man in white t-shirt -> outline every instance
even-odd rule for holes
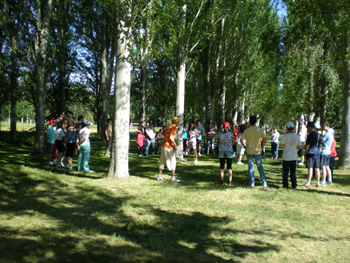
[[[302,143],[302,147],[303,148],[299,149],[299,155],[301,158],[301,162],[297,163],[299,164],[297,165],[304,166],[304,158],[305,160],[304,154],[304,150],[303,152],[305,142],[307,137],[307,129],[304,123],[305,122],[303,118],[300,118],[299,122],[300,126],[300,129],[298,134],[301,142]]]
[[[282,160],[283,158],[283,187],[288,189],[288,175],[290,171],[290,176],[292,184],[292,188],[295,189],[297,188],[297,183],[296,172],[297,162],[298,158],[297,149],[302,149],[302,144],[298,135],[294,133],[294,123],[290,121],[286,123],[286,127],[288,131],[286,134],[284,134],[280,142],[280,147],[284,147],[283,155]]]

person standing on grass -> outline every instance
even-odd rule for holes
[[[197,139],[196,137],[197,141],[198,151],[198,156],[201,156],[201,146],[202,136],[204,133],[205,132],[203,126],[202,128],[201,123],[198,119],[196,122],[196,127],[195,127],[198,132]]]
[[[146,155],[145,149],[146,151],[146,145],[145,141],[147,140],[145,136],[145,121],[141,121],[137,129],[136,128],[137,136],[136,142],[138,146],[138,156],[141,157],[141,153],[142,154]]]
[[[237,147],[236,146],[237,152],[237,164],[239,165],[243,165],[242,158],[245,152],[245,148],[242,145],[240,140],[246,128],[246,126],[245,124],[241,124],[237,133],[236,139],[235,139]],[[245,144],[245,141],[244,142]]]
[[[306,183],[301,186],[310,189],[310,185],[313,174],[315,174],[316,182],[316,187],[320,187],[320,160],[319,139],[319,135],[316,128],[317,127],[315,122],[309,122],[307,126],[308,135],[306,141],[305,154],[305,158],[307,158],[308,176],[307,182]]]
[[[186,151],[188,151],[187,147],[188,149],[188,130],[187,121],[184,121],[183,132],[183,152],[184,154],[188,154],[188,152]]]
[[[297,188],[297,184],[296,169],[297,165],[298,157],[297,149],[302,149],[302,144],[298,135],[294,133],[294,123],[290,121],[286,123],[287,133],[283,135],[283,136],[280,142],[280,147],[284,149],[282,158],[283,160],[283,172],[282,176],[283,180],[282,182],[284,188],[288,189],[288,175],[290,172],[290,177],[292,184],[292,188],[295,189]]]
[[[239,139],[238,140],[239,126],[236,125],[234,129],[232,131],[233,135],[234,133],[235,138],[235,142],[236,142],[233,146],[234,157],[235,156],[238,154],[237,147],[238,146],[237,143]]]
[[[305,122],[303,118],[301,118],[299,119],[300,129],[299,134],[298,134],[303,147],[299,151],[299,156],[301,157],[301,161],[297,164],[300,166],[304,166],[305,157],[304,146],[307,136],[307,129],[304,123]]]
[[[189,140],[188,149],[188,161],[190,161],[190,159],[191,151],[193,150],[195,158],[194,163],[196,163],[198,162],[197,158],[197,153],[196,148],[197,140],[196,138],[198,134],[198,131],[197,131],[193,122],[191,122],[188,131],[188,142]]]
[[[233,151],[233,147],[232,147],[235,142],[234,135],[232,132],[229,132],[229,124],[228,122],[224,122],[223,127],[223,132],[219,132],[218,134],[218,138],[220,165],[220,184],[224,185],[224,176],[225,162],[227,162],[228,184],[229,185],[233,184],[232,183],[232,162],[234,155]]]
[[[334,162],[336,157],[337,157],[336,144],[335,135],[334,137],[335,132],[333,128],[330,128],[329,131],[333,136],[333,139],[331,147],[330,161],[329,165],[331,172],[331,177],[329,177],[328,176],[327,181],[329,184],[333,184],[334,180],[333,175]]]
[[[172,124],[170,125],[165,129],[163,145],[162,144],[161,151],[160,159],[159,172],[157,178],[157,180],[164,180],[163,176],[162,178],[162,173],[166,165],[168,169],[171,173],[171,181],[174,182],[180,182],[180,180],[175,177],[176,163],[176,154],[177,150],[176,139],[177,130],[179,123],[179,118],[177,117],[173,117],[172,122]]]
[[[104,131],[105,137],[105,152],[104,156],[106,157],[110,157],[110,150],[112,139],[112,131],[111,127],[112,123],[112,119],[110,118],[108,118],[105,127],[105,133]]]
[[[151,154],[154,155],[155,153],[155,139],[156,133],[155,129],[153,125],[153,120],[149,120],[148,126],[146,127],[145,132],[146,140],[147,138],[146,145],[146,151],[145,149],[146,155],[148,155],[150,147],[151,146],[152,146],[152,150]]]
[[[273,134],[272,132],[271,143],[271,147],[272,155],[271,159],[273,159],[277,160],[278,158],[278,149],[280,133],[278,131],[277,127],[275,127],[274,130]]]
[[[157,154],[160,154],[161,148],[162,145],[164,140],[164,136],[163,129],[160,129],[159,132],[158,132],[156,137],[158,142],[158,149]]]
[[[65,138],[66,138],[64,143],[66,146],[66,152],[64,160],[65,167],[69,166],[69,171],[73,171],[74,170],[72,166],[72,160],[75,149],[76,143],[76,132],[74,128],[74,124],[73,122],[69,122],[67,127],[66,134]]]
[[[94,124],[89,121],[89,120],[85,120],[82,129],[80,129],[79,134],[77,141],[77,148],[79,152],[78,165],[78,171],[93,172],[89,167],[89,160],[91,152],[90,137],[91,132],[90,127],[90,126]]]
[[[65,137],[65,125],[64,121],[60,121],[57,125],[56,136],[56,144],[58,152],[57,157],[57,167],[59,168],[63,168],[64,166],[64,164],[62,163],[65,151],[65,143],[64,145]]]
[[[214,141],[215,129],[212,124],[210,121],[206,130],[207,142],[207,155],[211,154],[210,153],[210,150],[214,155],[215,151],[214,146]]]
[[[326,179],[328,176],[328,180],[330,184],[332,181],[332,174],[329,166],[330,160],[331,151],[331,147],[334,137],[333,139],[333,134],[329,131],[330,127],[330,126],[329,122],[324,122],[323,126],[322,124],[322,129],[325,134],[321,137],[321,156],[320,163],[322,171],[322,179],[321,184],[322,186],[326,186]]]
[[[54,129],[52,128],[56,125],[56,121],[54,120],[50,120],[49,122],[49,126],[46,132],[45,140],[46,142],[46,150],[48,162],[47,165],[52,166],[53,164],[52,154],[53,150],[53,146],[55,142],[56,138]]]
[[[246,150],[248,166],[248,174],[250,179],[250,183],[251,187],[255,187],[254,168],[254,158],[264,187],[268,187],[267,186],[266,178],[262,162],[262,148],[265,147],[266,141],[266,137],[262,129],[256,126],[256,116],[251,115],[249,121],[250,125],[248,129],[245,130],[240,140],[241,144]]]

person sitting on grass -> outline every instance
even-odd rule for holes
[[[297,188],[297,182],[296,171],[298,158],[298,154],[297,149],[302,149],[302,144],[298,135],[294,131],[294,123],[290,121],[286,123],[286,126],[288,133],[284,134],[280,142],[280,147],[283,148],[284,146],[283,157],[282,155],[283,162],[282,167],[283,165],[283,172],[282,176],[283,180],[282,182],[284,188],[288,189],[288,175],[290,172],[290,177],[292,184],[292,188],[295,189]]]
[[[218,133],[219,156],[220,160],[220,184],[224,185],[224,176],[225,162],[227,162],[228,184],[229,185],[233,184],[232,183],[232,161],[234,156],[233,147],[232,147],[235,142],[234,136],[232,132],[229,132],[229,124],[228,122],[224,122],[223,127],[223,131]]]

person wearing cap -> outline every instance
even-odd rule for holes
[[[332,182],[332,174],[329,166],[330,160],[331,151],[331,147],[334,137],[333,139],[333,134],[329,131],[330,127],[329,121],[328,123],[327,121],[323,123],[322,128],[322,132],[324,132],[324,134],[321,138],[321,145],[320,149],[321,149],[320,163],[322,171],[322,175],[321,186],[326,186],[326,178],[328,177],[329,182]]]
[[[89,160],[91,151],[90,140],[89,138],[91,133],[90,127],[93,123],[92,124],[89,120],[85,120],[83,124],[83,128],[79,130],[79,135],[77,139],[77,148],[79,152],[78,165],[78,171],[93,172],[89,167]]]
[[[233,144],[235,144],[235,138],[233,133],[229,131],[229,126],[230,126],[228,122],[224,122],[223,127],[223,131],[218,132],[218,145],[219,149],[220,167],[220,184],[224,184],[224,176],[225,162],[227,162],[228,184],[229,185],[233,184],[232,183],[232,162],[234,155],[233,148]]]
[[[308,178],[306,183],[302,185],[302,187],[309,188],[310,188],[311,181],[313,174],[315,174],[316,182],[316,187],[320,187],[320,160],[319,139],[319,135],[317,131],[317,124],[314,122],[308,122],[307,128],[308,134],[306,141],[305,153],[305,157],[307,160],[308,174]]]
[[[157,180],[164,180],[163,176],[162,178],[162,173],[166,165],[168,169],[171,173],[171,181],[174,182],[180,182],[180,180],[175,177],[176,163],[176,155],[177,149],[176,138],[177,130],[179,123],[179,118],[175,116],[172,120],[172,124],[168,126],[165,130],[163,143],[161,149],[159,172],[157,178]]]
[[[265,174],[262,162],[262,149],[266,144],[266,137],[263,130],[259,127],[256,126],[256,116],[252,115],[249,120],[249,127],[244,132],[240,140],[241,144],[246,150],[248,166],[248,173],[250,180],[251,187],[255,187],[254,168],[254,158],[264,187],[267,187],[267,183]]]
[[[279,147],[284,148],[282,159],[283,160],[282,167],[283,165],[282,183],[284,188],[288,189],[288,176],[289,172],[293,190],[297,188],[297,181],[296,172],[298,157],[297,149],[302,149],[302,144],[300,140],[300,136],[294,133],[294,123],[289,120],[286,124],[287,132],[281,139]]]
[[[304,154],[304,146],[307,136],[307,129],[304,123],[305,122],[303,118],[301,118],[299,119],[300,129],[298,134],[303,147],[299,151],[299,156],[301,157],[301,161],[297,164],[300,166],[304,166],[305,157]]]
[[[52,119],[52,120],[49,121],[49,126],[46,132],[45,140],[46,142],[46,150],[48,162],[47,165],[51,166],[53,165],[52,158],[53,146],[55,142],[56,138],[54,129],[52,128],[56,125],[56,121]]]

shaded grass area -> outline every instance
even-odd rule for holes
[[[350,232],[349,223],[350,177],[347,172],[336,171],[335,184],[321,189],[313,187],[309,190],[286,190],[281,188],[281,161],[268,159],[268,150],[264,164],[270,188],[264,190],[256,170],[257,188],[248,188],[247,166],[234,165],[234,186],[219,185],[219,162],[217,156],[201,156],[197,165],[186,161],[178,163],[177,175],[182,181],[178,184],[170,183],[170,172],[165,172],[165,181],[159,182],[155,180],[159,156],[138,157],[135,145],[131,141],[130,166],[130,179],[111,181],[105,177],[108,170],[109,160],[103,157],[104,149],[95,142],[90,165],[96,173],[78,173],[45,166],[45,157],[33,154],[29,148],[5,149],[0,152],[0,262],[296,262],[346,262],[350,256]],[[306,168],[298,168],[299,185],[305,182]]]

